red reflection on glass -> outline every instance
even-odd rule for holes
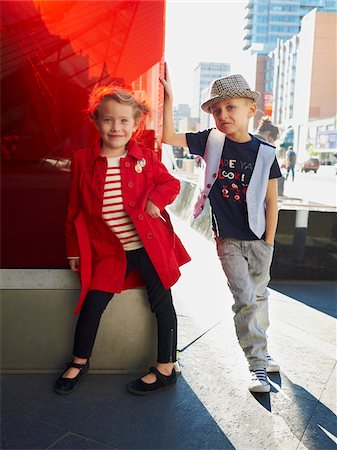
[[[2,267],[67,267],[64,255],[64,220],[69,179],[69,159],[76,148],[88,146],[96,137],[96,130],[86,116],[87,95],[96,82],[113,81],[122,85],[129,85],[140,94],[150,97],[155,116],[143,137],[151,148],[155,148],[155,138],[161,124],[160,111],[162,99],[158,93],[158,74],[162,65],[164,22],[164,1],[28,1],[1,1],[2,40],[1,45],[2,60],[1,64],[2,116],[1,126],[2,192]]]

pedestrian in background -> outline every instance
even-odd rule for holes
[[[272,120],[271,120],[270,116],[264,116],[260,119],[258,127],[254,135],[259,139],[268,143],[274,146],[279,137],[279,130],[277,126],[273,124]],[[284,185],[285,179],[283,175],[278,179],[278,195],[283,197],[284,193]]]
[[[145,102],[140,102],[128,91],[112,85],[95,87],[89,98],[89,113],[100,135],[100,139],[89,148],[81,149],[74,153],[72,164],[72,176],[66,224],[67,253],[71,270],[75,272],[81,271],[82,290],[76,313],[80,312],[76,327],[72,362],[68,363],[66,370],[57,378],[54,389],[57,394],[69,394],[78,388],[80,380],[89,368],[89,362],[102,314],[115,293],[145,284],[152,311],[156,316],[158,329],[158,349],[157,364],[144,376],[128,383],[127,387],[130,393],[145,395],[175,384],[176,374],[173,366],[176,359],[177,331],[177,321],[170,288],[180,277],[179,266],[191,260],[179,239],[174,233],[169,216],[164,208],[176,198],[180,188],[179,181],[171,176],[152,150],[140,147],[135,139],[150,111]],[[125,316],[125,327],[133,326]],[[136,268],[141,277],[137,277]]]
[[[286,175],[286,179],[287,181],[290,171],[292,175],[292,181],[294,181],[295,173],[295,168],[297,156],[295,151],[294,151],[292,146],[289,146],[286,153],[286,168],[287,172]]]
[[[279,137],[279,130],[277,126],[273,124],[271,119],[270,116],[264,116],[260,119],[258,127],[255,133],[255,136],[259,139],[264,141],[272,145],[275,145],[275,143]]]
[[[188,147],[191,153],[201,156],[206,161],[205,182],[195,208],[194,216],[198,217],[208,196],[210,200],[212,215],[212,224],[219,257],[234,299],[234,320],[238,339],[247,359],[251,373],[249,388],[251,392],[270,392],[270,387],[266,372],[279,371],[279,366],[268,353],[266,331],[269,325],[268,316],[268,294],[267,285],[270,279],[269,271],[272,258],[278,216],[277,193],[277,179],[281,174],[275,155],[275,148],[248,133],[249,120],[256,114],[256,103],[260,94],[251,90],[245,79],[240,75],[232,75],[214,81],[211,87],[210,96],[201,106],[202,110],[214,117],[216,128],[196,133],[176,134],[173,122],[173,94],[167,73],[166,79],[161,78],[165,93],[163,139],[165,143],[181,147]]]

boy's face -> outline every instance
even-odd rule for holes
[[[131,138],[133,133],[137,128],[137,124],[134,118],[134,111],[132,106],[118,103],[114,100],[110,99],[102,102],[99,107],[97,121],[96,119],[95,123],[103,142],[103,147],[109,150],[113,150],[117,157],[118,156],[124,153],[127,144]]]
[[[248,126],[250,118],[254,116],[256,111],[256,104],[251,100],[243,98],[235,98],[233,99],[225,99],[211,106],[211,111],[215,121],[216,126],[219,130],[227,135],[231,140],[239,142],[246,141],[249,139]]]

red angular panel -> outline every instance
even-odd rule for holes
[[[64,256],[63,228],[69,178],[69,158],[75,149],[87,145],[96,138],[96,132],[85,113],[88,93],[96,82],[111,80],[120,84],[132,85],[141,95],[145,94],[151,98],[156,117],[143,137],[153,147],[160,123],[160,111],[162,100],[157,75],[162,68],[164,33],[164,0],[152,1],[91,1],[82,0],[52,1],[26,0],[26,1],[1,1],[1,63],[2,119],[1,123],[2,219],[2,248],[1,261],[3,267],[66,267]]]

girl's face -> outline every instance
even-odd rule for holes
[[[109,98],[101,103],[98,110],[98,117],[95,122],[97,128],[100,134],[103,143],[102,148],[102,153],[107,152],[112,153],[116,156],[119,156],[125,153],[126,146],[131,138],[133,133],[137,128],[137,124],[134,118],[134,111],[132,106],[119,103]]]

